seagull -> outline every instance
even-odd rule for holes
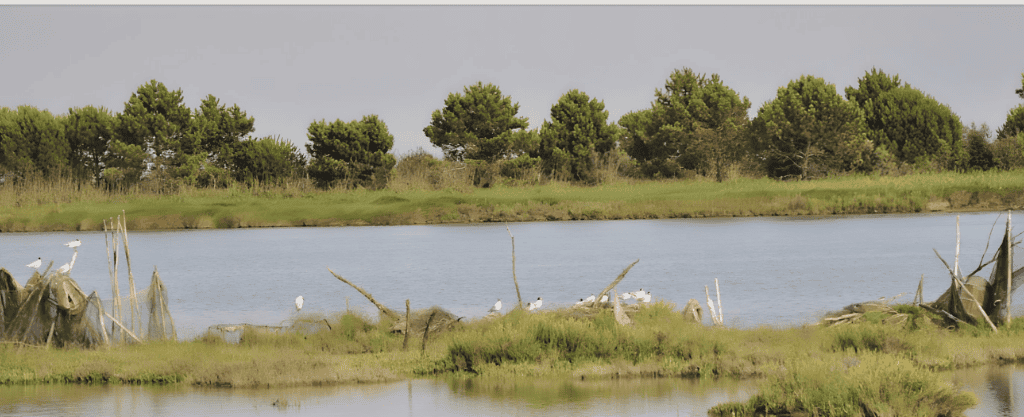
[[[645,293],[645,291],[641,288],[640,290],[630,293],[629,294],[634,298],[638,300],[640,300],[644,297]]]
[[[650,303],[651,301],[651,297],[652,297],[650,292],[647,292],[639,297],[638,296],[638,300],[644,303]]]
[[[585,299],[584,298],[584,302],[594,302],[596,299],[595,295],[593,294]]]
[[[31,263],[26,265],[28,267],[38,269],[40,266],[41,268],[41,257]]]
[[[78,239],[74,239],[76,240],[67,243],[64,245],[70,248],[76,248],[81,245],[81,241]]]
[[[634,297],[633,296],[633,295],[634,294],[626,292],[628,293],[624,293],[620,296],[622,300],[627,300]]]
[[[500,297],[497,301],[488,312],[491,313],[496,313],[500,311],[502,307],[502,303],[500,299]]]
[[[531,302],[527,304],[526,309],[527,311],[531,311],[535,309],[536,307],[534,303]]]
[[[300,295],[295,300],[296,311],[300,311],[302,308],[304,302],[304,298]]]
[[[539,298],[532,304],[534,304],[534,308],[539,309],[542,305],[543,300],[542,299],[541,297],[537,297]]]
[[[66,273],[70,271],[71,267],[69,263],[66,263],[60,267],[58,271],[61,273]]]
[[[574,304],[574,307],[578,307],[583,305],[585,302],[583,298],[582,297],[579,301]]]
[[[607,302],[609,298],[607,294],[606,294],[601,297],[600,302],[603,303]]]

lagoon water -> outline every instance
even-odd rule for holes
[[[706,285],[714,298],[714,279],[718,277],[726,324],[741,327],[765,325],[786,326],[815,321],[822,313],[848,305],[906,293],[900,301],[910,302],[923,274],[925,300],[935,300],[949,285],[948,272],[932,251],[933,247],[953,263],[956,219],[954,214],[830,217],[744,218],[516,223],[508,224],[515,238],[516,274],[524,303],[543,296],[545,309],[566,306],[601,290],[633,261],[640,260],[618,287],[619,292],[643,289],[680,307],[693,297],[704,304]],[[305,300],[304,312],[335,313],[349,308],[375,314],[375,308],[354,289],[332,277],[327,267],[363,288],[384,304],[400,310],[408,298],[413,309],[439,306],[467,318],[482,317],[499,297],[508,309],[517,299],[512,277],[512,245],[504,223],[462,225],[154,231],[129,232],[130,256],[137,290],[148,286],[155,266],[170,296],[170,308],[180,335],[194,337],[211,325],[243,323],[276,325],[295,317],[294,299],[301,294]],[[79,237],[83,241],[72,276],[87,293],[95,291],[105,300],[112,295],[103,232],[0,233],[0,263],[23,284],[32,270],[24,265],[39,257],[57,267],[70,260],[72,251],[61,244]],[[980,263],[993,222],[1000,216],[987,257],[991,257],[1005,224],[1005,213],[974,213],[961,216],[961,268],[969,271]],[[122,295],[128,288],[124,264],[119,274]]]
[[[905,294],[899,301],[910,302],[923,274],[925,300],[935,300],[949,285],[948,272],[932,251],[933,247],[952,263],[957,221],[953,214],[830,217],[742,218],[518,223],[508,225],[515,237],[516,274],[524,302],[544,297],[544,309],[569,305],[602,289],[633,261],[640,260],[619,286],[618,291],[649,290],[656,299],[683,305],[691,297],[704,303],[704,286],[714,295],[714,278],[719,279],[726,325],[741,327],[796,325],[815,321],[823,313],[852,303]],[[243,323],[278,325],[295,317],[294,297],[305,297],[304,312],[331,314],[348,308],[374,314],[375,308],[355,290],[331,276],[327,267],[360,286],[384,304],[399,309],[408,298],[413,309],[439,306],[467,318],[482,317],[498,297],[509,307],[517,300],[512,278],[511,242],[504,223],[460,225],[157,231],[129,231],[130,254],[137,290],[147,286],[155,266],[166,286],[179,335],[193,338],[211,325]],[[718,402],[747,398],[744,390],[713,389],[703,397],[682,393],[691,381],[636,382],[622,394],[594,394],[579,403],[571,399],[577,390],[600,392],[603,388],[557,388],[568,393],[538,407],[534,398],[522,399],[515,393],[483,394],[431,380],[369,386],[248,391],[149,387],[0,387],[5,408],[0,413],[45,414],[63,410],[64,397],[80,398],[80,411],[96,405],[112,414],[178,414],[183,404],[216,404],[201,414],[275,413],[301,410],[302,414],[334,411],[339,404],[377,404],[407,416],[465,414],[445,407],[468,407],[474,415],[547,415],[586,412],[599,415],[697,415]],[[72,276],[86,292],[97,291],[102,299],[112,297],[103,232],[59,232],[47,233],[0,234],[0,264],[24,284],[32,269],[22,266],[39,257],[58,266],[69,261],[73,252],[61,244],[79,237],[83,241]],[[991,239],[986,257],[991,257],[1005,226],[1005,213],[974,213],[961,215],[961,269],[974,270]],[[972,388],[983,399],[997,397],[989,383]],[[970,415],[1017,415],[1022,409],[983,408],[995,413]],[[122,294],[128,289],[124,264],[120,273]],[[657,396],[635,386],[652,383]],[[290,401],[287,407],[270,406],[276,398]],[[1009,381],[1024,381],[1014,369]],[[988,233],[999,216],[995,234]],[[623,402],[636,407],[618,409]]]

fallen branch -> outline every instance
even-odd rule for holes
[[[328,271],[338,279],[343,282],[351,286],[363,295],[372,303],[383,313],[392,319],[396,321],[400,320],[400,316],[378,302],[367,292],[334,272],[328,267]]]
[[[618,275],[616,279],[602,291],[596,296],[595,301],[591,302],[591,307],[593,307],[599,302],[601,298],[609,293],[625,276],[628,272],[635,264],[639,262],[639,259],[638,259],[632,263],[624,269],[620,275]]]

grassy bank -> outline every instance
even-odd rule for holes
[[[295,186],[215,189],[183,189],[174,194],[112,194],[72,184],[44,184],[0,187],[0,232],[76,230],[102,230],[102,220],[124,209],[128,214],[130,230],[155,229],[424,224],[506,221],[674,218],[701,217],[900,213],[1020,209],[1024,204],[1024,170],[965,173],[917,174],[899,177],[875,176],[851,176],[799,182],[741,178],[720,183],[704,180],[638,181],[620,180],[586,188],[557,182],[538,185],[431,191],[425,190],[343,190],[325,191]]]
[[[431,337],[422,351],[420,337],[411,337],[408,350],[403,350],[403,336],[389,332],[392,322],[387,319],[376,321],[354,314],[340,314],[327,318],[332,328],[309,335],[250,333],[236,346],[210,334],[192,341],[155,343],[84,351],[37,348],[11,344],[0,345],[0,384],[65,383],[170,383],[246,387],[378,382],[432,376],[501,378],[528,377],[591,379],[641,377],[697,377],[728,376],[761,378],[760,392],[747,403],[722,404],[717,410],[730,416],[732,411],[781,413],[806,411],[820,415],[955,415],[976,402],[970,393],[960,393],[932,371],[1000,362],[1024,361],[1024,320],[994,333],[982,328],[946,329],[933,324],[938,318],[916,307],[898,307],[909,319],[898,326],[877,320],[826,328],[818,326],[745,329],[707,327],[687,321],[672,304],[656,303],[634,314],[632,327],[616,324],[610,311],[588,316],[569,309],[529,313],[517,310],[498,318],[460,322],[445,333]],[[307,316],[306,320],[319,321],[323,318]]]

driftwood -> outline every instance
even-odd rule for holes
[[[639,262],[639,258],[623,270],[621,274],[609,285],[596,296],[595,301],[591,302],[590,305],[592,307],[596,306],[600,301],[602,297],[606,295],[625,277],[628,272],[635,264]]]
[[[372,303],[383,313],[389,317],[396,321],[400,320],[400,316],[396,313],[384,306],[378,302],[367,292],[361,288],[357,286],[351,282],[345,279],[333,271],[328,267],[328,271],[338,279],[343,282],[351,286],[363,295]]]
[[[613,291],[613,314],[617,323],[624,326],[632,324],[631,320],[625,313],[621,305],[620,305],[618,296],[617,292]]]

